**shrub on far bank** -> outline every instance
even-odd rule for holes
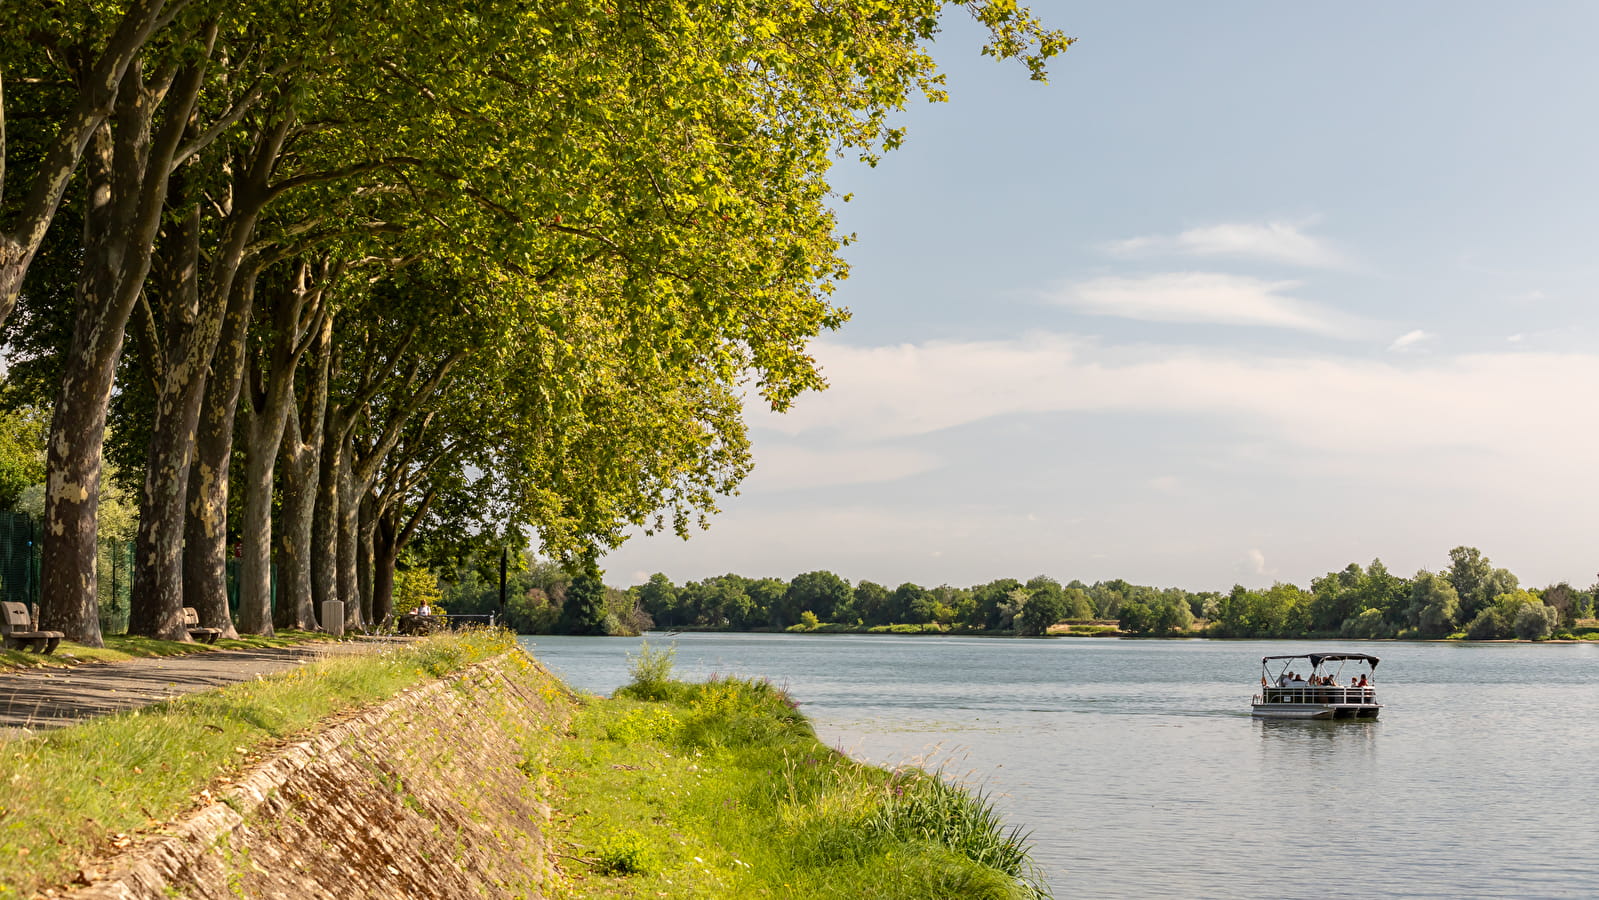
[[[1549,637],[1559,622],[1559,615],[1556,610],[1540,603],[1523,606],[1517,613],[1513,625],[1516,636],[1523,640],[1543,640]]]

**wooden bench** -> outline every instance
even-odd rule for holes
[[[203,627],[199,625],[199,616],[197,610],[191,607],[183,607],[184,623],[190,637],[206,643],[215,643],[223,633],[224,629],[213,627]]]
[[[52,653],[64,636],[63,632],[36,630],[27,606],[17,602],[2,602],[0,606],[0,635],[6,648],[34,649],[45,654]]]

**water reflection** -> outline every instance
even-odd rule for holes
[[[1375,741],[1380,719],[1317,720],[1269,719],[1251,718],[1260,731],[1262,739],[1268,743],[1275,741],[1297,743],[1319,740],[1326,741]]]

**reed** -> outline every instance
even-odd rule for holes
[[[552,762],[563,856],[587,868],[567,886],[573,898],[628,897],[741,897],[840,898],[1034,900],[1051,896],[1028,854],[1027,834],[1005,824],[987,797],[920,769],[888,771],[859,763],[821,744],[789,694],[766,681],[722,678],[699,684],[661,681],[661,667],[635,663],[635,680],[612,700],[586,703]]]

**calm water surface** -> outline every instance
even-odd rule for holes
[[[1036,857],[1059,897],[1599,897],[1599,819],[1591,789],[1599,731],[1599,647],[1584,645],[1358,644],[1231,641],[1025,640],[857,636],[688,634],[646,636],[656,648],[677,644],[677,676],[696,680],[715,674],[760,675],[789,687],[827,742],[879,765],[927,761],[991,791],[1010,818],[1033,831]],[[1248,716],[1262,655],[1343,648],[1377,655],[1382,718],[1376,722],[1260,722]],[[640,639],[524,637],[535,654],[578,688],[605,694],[627,681],[626,656]]]

